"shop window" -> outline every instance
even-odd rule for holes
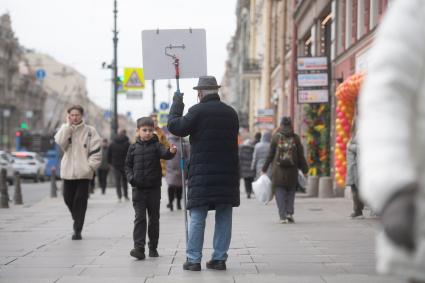
[[[379,21],[381,21],[385,12],[386,9],[388,5],[388,0],[377,0],[378,2],[378,15]]]
[[[370,30],[370,11],[371,13],[370,4],[370,0],[365,0],[364,3],[364,30],[366,35]]]
[[[351,44],[353,44],[356,42],[357,38],[357,22],[358,4],[358,0],[352,0],[352,22],[351,39]]]
[[[340,26],[341,30],[340,34],[341,34],[341,43],[342,50],[343,52],[346,48],[346,16],[346,0],[342,0],[341,2],[340,0],[341,5],[341,9],[340,10],[342,13],[341,20],[341,24]]]

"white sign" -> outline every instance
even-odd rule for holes
[[[327,70],[328,66],[326,57],[300,57],[298,58],[297,59],[297,67],[298,71],[303,71],[322,70]]]
[[[126,98],[129,99],[143,99],[143,91],[129,90],[126,93]]]
[[[274,109],[258,109],[257,112],[257,116],[273,116],[274,114]]]
[[[328,84],[328,74],[326,73],[317,73],[315,74],[298,74],[298,86],[301,87],[314,87],[327,86]]]
[[[179,59],[180,74],[180,78],[195,78],[207,75],[206,33],[204,29],[171,29],[169,30],[146,30],[142,31],[143,61],[144,75],[145,79],[151,80],[156,79],[174,79],[176,74],[174,63],[174,59],[166,54],[173,56]]]
[[[327,103],[329,98],[328,92],[327,88],[322,90],[299,90],[298,93],[298,103]]]

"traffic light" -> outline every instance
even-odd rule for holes
[[[20,126],[21,129],[28,129],[28,124],[26,122],[22,122]]]

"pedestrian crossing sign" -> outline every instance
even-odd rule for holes
[[[143,69],[141,68],[124,68],[124,79],[123,86],[124,90],[141,90],[145,88],[145,82],[144,78]]]

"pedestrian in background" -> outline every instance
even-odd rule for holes
[[[356,120],[356,116],[353,121],[351,132],[351,137],[347,144],[347,150],[346,154],[347,162],[347,168],[346,185],[350,187],[351,189],[353,201],[353,212],[349,217],[354,218],[362,217],[363,215],[364,204],[360,198],[359,190],[358,161],[358,148],[357,137]]]
[[[129,139],[126,134],[126,130],[122,129],[119,133],[113,140],[109,146],[108,155],[108,160],[112,167],[115,179],[116,189],[119,203],[124,195],[125,200],[129,200],[128,195],[128,183],[125,171],[125,162],[128,150],[130,144]]]
[[[187,114],[183,116],[184,105],[183,100],[183,94],[179,92],[175,93],[168,120],[168,129],[172,134],[183,137],[190,135],[190,153],[187,208],[190,212],[190,217],[186,255],[187,259],[183,266],[183,270],[200,271],[205,228],[205,221],[209,210],[215,210],[215,228],[213,244],[213,252],[211,260],[207,262],[207,269],[225,270],[232,233],[232,208],[240,205],[239,176],[238,139],[239,123],[237,114],[235,110],[221,101],[218,92],[219,86],[216,81],[215,77],[209,76],[199,77],[198,85],[194,89],[198,91],[199,103],[189,109]]]
[[[249,139],[248,139],[243,142],[243,143],[239,148],[239,155],[240,173],[240,177],[244,179],[245,189],[247,197],[249,200],[251,198],[252,190],[252,183],[254,180],[255,174],[255,170],[253,170],[251,166],[252,164],[253,158],[254,146]]]
[[[272,165],[272,184],[273,192],[275,195],[281,223],[294,223],[294,209],[295,195],[298,182],[298,168],[306,175],[308,171],[308,166],[304,154],[304,150],[298,135],[294,133],[291,120],[289,117],[283,117],[279,129],[272,139],[268,156],[263,166],[262,171],[265,175],[271,163]]]
[[[174,208],[173,202],[175,198],[176,200],[177,209],[181,211],[182,189],[183,184],[182,181],[182,172],[180,167],[180,163],[182,155],[180,148],[178,148],[176,156],[172,159],[168,160],[166,164],[166,181],[168,185],[168,202],[167,206],[172,212]],[[189,156],[189,147],[186,141],[183,140],[183,157],[188,158]],[[176,136],[169,134],[169,142],[172,144],[178,144],[181,140]]]
[[[254,142],[252,143],[254,146],[261,141],[262,134],[260,133],[262,132],[257,132],[254,137]]]
[[[132,199],[135,212],[134,228],[133,232],[134,248],[130,251],[130,255],[140,260],[145,259],[146,231],[148,232],[149,241],[148,245],[149,249],[149,257],[159,257],[157,250],[159,237],[159,221],[162,175],[160,159],[169,159],[173,158],[177,150],[174,145],[170,148],[166,148],[159,142],[158,138],[154,133],[154,121],[149,117],[143,117],[137,120],[137,135],[136,142],[130,146],[127,154],[126,161],[125,170],[129,181],[132,186]],[[147,222],[146,211],[148,215],[148,226],[146,230]]]
[[[85,124],[83,120],[84,109],[79,105],[73,105],[67,111],[67,116],[66,121],[55,135],[55,142],[60,146],[64,153],[61,162],[61,177],[64,181],[64,200],[71,213],[74,222],[73,226],[74,232],[72,236],[72,240],[82,240],[81,234],[83,227],[87,206],[87,202],[89,194],[89,183],[100,164],[102,156],[101,139],[94,127]]]
[[[101,188],[102,194],[105,194],[106,189],[107,185],[107,178],[109,170],[108,153],[108,141],[107,139],[103,139],[102,144],[102,157],[100,165],[97,171],[98,180],[100,188]]]
[[[160,143],[165,147],[170,147],[170,145],[167,139],[167,137],[164,131],[159,127],[158,122],[158,114],[157,112],[153,112],[150,116],[154,122],[154,130],[155,136],[156,134],[158,138]],[[161,160],[162,176],[165,177],[166,175],[166,160]]]
[[[255,180],[257,180],[261,175],[263,166],[267,158],[269,152],[270,146],[271,136],[272,136],[270,132],[267,132],[262,135],[261,140],[260,142],[255,145],[253,154],[253,158],[252,162],[251,167],[255,172]],[[268,177],[271,178],[271,167],[269,167],[267,173]]]
[[[359,99],[359,146],[360,192],[363,198],[379,216],[383,227],[378,236],[377,247],[377,268],[379,272],[410,278],[414,283],[425,282],[425,153],[425,40],[425,0],[410,0],[408,1],[393,1],[377,33],[375,42],[369,54],[369,69]]]

